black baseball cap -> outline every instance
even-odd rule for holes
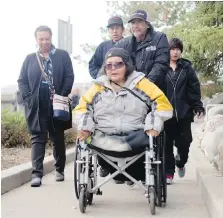
[[[139,19],[143,20],[148,23],[150,22],[147,20],[147,12],[143,10],[135,10],[137,11],[133,12],[128,22],[128,23],[132,22],[133,19]]]
[[[121,17],[117,16],[115,16],[111,17],[108,21],[107,29],[108,28],[109,28],[113,25],[119,25],[123,27],[123,21]]]

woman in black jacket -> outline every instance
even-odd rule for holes
[[[185,165],[187,162],[190,144],[192,141],[191,122],[193,122],[194,112],[200,118],[203,116],[204,110],[201,100],[200,84],[196,74],[191,64],[191,62],[180,57],[183,51],[183,44],[181,40],[177,38],[174,38],[169,41],[170,47],[170,65],[169,70],[166,77],[166,82],[165,93],[172,105],[174,109],[174,114],[173,118],[165,122],[165,130],[167,139],[166,152],[167,184],[171,184],[175,171],[175,165],[177,166],[177,170],[179,177],[184,177],[185,173]],[[177,156],[174,159],[173,149],[173,145],[177,146],[178,152]]]
[[[71,91],[74,79],[73,69],[71,60],[67,52],[56,48],[51,44],[52,34],[51,29],[46,26],[41,26],[36,29],[35,34],[36,41],[39,47],[37,54],[38,55],[42,66],[50,81],[50,83],[48,83],[42,74],[40,67],[38,63],[36,53],[29,54],[26,58],[23,64],[18,81],[18,86],[25,104],[25,115],[27,122],[28,129],[31,135],[32,151],[32,176],[31,187],[40,187],[43,174],[43,163],[45,152],[45,146],[49,135],[54,145],[54,149],[53,153],[56,161],[55,165],[56,169],[56,181],[64,181],[64,171],[66,159],[64,137],[64,130],[71,128],[72,126],[71,114],[69,122],[60,121],[53,119],[52,98],[53,100],[53,90],[55,90],[55,94],[67,97]],[[47,84],[53,84],[51,86]]]

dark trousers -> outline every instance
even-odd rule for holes
[[[192,141],[191,125],[191,121],[186,119],[184,120],[180,120],[177,122],[176,118],[173,118],[165,122],[164,127],[165,125],[166,141],[166,173],[172,175],[174,175],[175,171],[175,165],[179,168],[183,168],[187,162],[188,158],[189,150],[190,145]],[[174,145],[177,147],[180,158],[179,160],[175,160],[173,149]]]
[[[31,154],[32,162],[32,177],[41,177],[42,179],[43,173],[43,162],[45,154],[45,148],[49,135],[49,139],[53,142],[53,154],[55,161],[55,165],[56,171],[60,172],[64,172],[65,165],[66,159],[66,151],[64,139],[64,131],[57,128],[52,128],[52,122],[46,119],[40,118],[40,124],[42,132],[37,134],[32,134],[31,138],[32,148]]]

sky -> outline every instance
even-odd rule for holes
[[[52,28],[53,36],[53,43],[57,46],[57,26],[58,18],[67,21],[69,15],[73,26],[73,53],[71,57],[75,55],[84,55],[79,46],[86,43],[96,45],[97,45],[102,41],[99,29],[101,27],[106,27],[109,16],[106,11],[106,2],[104,1],[65,0],[61,1],[38,0],[38,1],[17,0],[12,1],[8,0],[0,5],[1,9],[3,9],[0,15],[1,29],[2,30],[0,35],[1,49],[0,57],[1,63],[1,88],[11,85],[16,85],[22,64],[25,58],[28,54],[36,51],[36,44],[34,34],[35,29],[40,25],[47,25]],[[73,65],[75,76],[75,82],[90,82],[91,78],[88,72],[88,68],[74,60]],[[89,60],[91,56],[86,56],[87,60]]]

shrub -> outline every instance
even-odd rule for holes
[[[202,100],[205,97],[211,97],[215,94],[218,93],[222,93],[223,91],[223,83],[218,81],[218,77],[214,75],[210,76],[205,76],[201,75],[199,78],[201,85],[201,92]]]
[[[212,84],[208,85],[202,85],[201,88],[201,92],[202,98],[207,97],[211,97],[215,94],[218,93],[222,93],[223,91],[223,84]]]
[[[30,139],[29,135],[27,131],[25,118],[23,113],[21,112],[13,112],[8,109],[6,109],[2,111],[1,116],[1,144],[5,147],[9,148],[12,147],[21,146],[30,147]]]
[[[3,109],[1,115],[1,145],[7,148],[17,147],[19,146],[26,147],[31,147],[30,136],[27,130],[27,127],[25,119],[24,112],[13,112],[12,110],[8,109]],[[65,144],[68,145],[73,144],[76,138],[76,131],[72,129],[65,131]],[[48,141],[47,146],[52,146],[52,142]]]

